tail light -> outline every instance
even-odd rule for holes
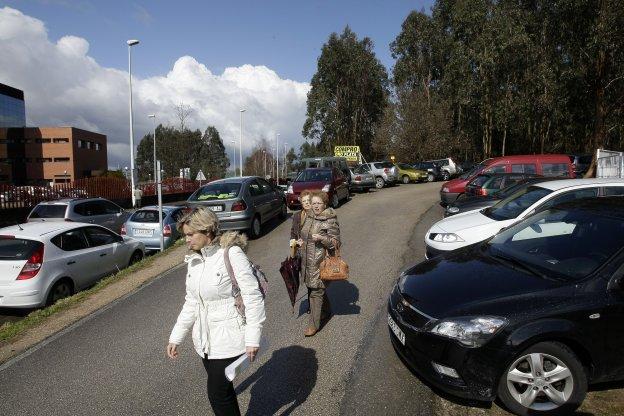
[[[388,174],[390,171],[390,169],[388,168],[384,168],[384,173]]]
[[[356,176],[354,179],[354,180],[359,181],[363,180],[362,179],[361,176]]]
[[[43,262],[44,252],[44,243],[38,243],[35,249],[23,267],[21,271],[16,280],[25,280],[30,279],[36,276],[41,268]]]
[[[479,188],[478,193],[479,195],[483,196],[487,196],[488,194],[487,189],[483,188]]]
[[[170,237],[172,232],[171,228],[169,224],[166,224],[163,228],[163,236],[166,237]]]
[[[125,224],[121,226],[120,235],[122,235],[122,236],[127,234],[127,232]]]
[[[231,209],[231,211],[244,211],[248,208],[247,207],[244,201],[238,201],[234,203],[233,202]]]

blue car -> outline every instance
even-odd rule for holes
[[[159,219],[158,206],[146,206],[134,212],[121,228],[121,235],[126,235],[144,243],[146,251],[160,250],[160,240],[161,232],[164,236],[164,249],[170,246],[181,236],[175,225],[188,208],[177,206],[163,206],[163,226],[162,231],[159,226]]]

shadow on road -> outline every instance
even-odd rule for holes
[[[237,395],[251,386],[249,407],[246,415],[289,415],[299,406],[306,401],[317,381],[318,362],[315,350],[298,346],[291,346],[274,351],[270,359],[236,388]],[[283,411],[279,412],[283,406],[288,406]]]
[[[327,290],[327,294],[330,300],[331,309],[332,315],[356,315],[360,313],[360,307],[357,303],[359,299],[359,289],[354,284],[347,280],[343,280],[339,281],[335,281],[330,284]]]

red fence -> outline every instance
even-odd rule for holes
[[[123,178],[95,177],[76,180],[70,183],[64,183],[51,186],[24,186],[0,185],[0,209],[26,208],[31,207],[42,201],[53,200],[63,198],[76,198],[101,197],[111,200],[117,201],[131,198],[131,191],[130,182]],[[191,193],[199,187],[199,182],[181,178],[169,178],[162,181],[162,194]],[[156,188],[154,183],[144,183],[137,186],[143,191],[143,196],[156,195]]]

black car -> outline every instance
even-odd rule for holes
[[[413,164],[412,167],[417,170],[427,171],[428,173],[427,181],[432,182],[444,179],[444,175],[442,171],[440,166],[436,163],[432,161],[426,162],[418,162]]]
[[[514,225],[487,241],[412,266],[402,273],[389,298],[388,319],[392,343],[404,362],[432,384],[449,393],[466,398],[492,402],[497,396],[509,410],[516,414],[569,414],[583,402],[588,384],[624,379],[624,215],[624,197],[605,197],[567,203],[538,213]]]
[[[486,196],[471,196],[463,195],[454,202],[446,206],[444,214],[444,217],[446,217],[474,210],[489,207],[506,198],[516,192],[524,188],[533,184],[553,180],[559,178],[535,177],[531,177],[500,190],[494,194]]]

